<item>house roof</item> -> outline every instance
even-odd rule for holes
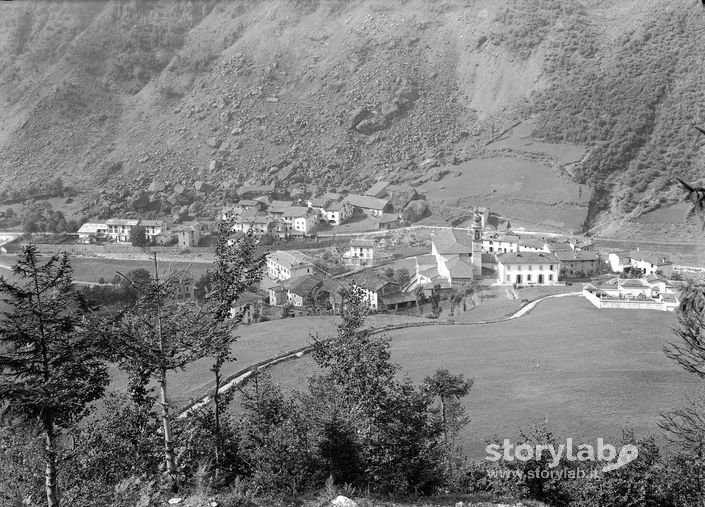
[[[77,234],[96,234],[100,230],[107,230],[107,224],[104,222],[95,222],[91,223],[85,223],[78,229]]]
[[[309,212],[309,208],[301,206],[291,206],[283,209],[283,216],[296,218],[306,216]]]
[[[332,201],[324,207],[324,210],[329,211],[337,211],[341,210],[344,206],[344,203],[342,203],[338,201]]]
[[[287,288],[289,292],[304,297],[311,293],[315,288],[322,284],[322,280],[319,276],[306,275],[304,276],[296,277],[285,281],[283,285]]]
[[[425,255],[420,255],[415,257],[416,264],[420,266],[436,266],[437,260],[435,256],[431,254],[427,254]]]
[[[312,264],[312,258],[296,250],[285,251],[277,250],[269,254],[268,259],[269,259],[286,268],[289,269],[296,266],[303,265]]]
[[[411,302],[416,301],[416,296],[414,292],[396,292],[380,296],[380,298],[383,304],[388,305],[403,303]]]
[[[432,239],[434,245],[439,254],[449,254],[472,253],[472,239],[468,231],[457,229],[442,229],[437,231]]]
[[[380,275],[377,275],[371,272],[363,271],[364,272],[357,273],[353,276],[351,278],[352,283],[358,286],[374,292],[389,284],[399,286],[399,284],[390,281]]]
[[[350,242],[350,246],[353,247],[374,247],[375,245],[375,241],[370,239],[352,239]]]
[[[446,266],[450,274],[451,279],[468,278],[472,279],[474,276],[474,271],[472,262],[465,258],[461,258],[460,256],[453,256],[446,261]]]
[[[138,219],[108,219],[106,222],[107,225],[126,226],[134,226],[138,225],[139,221]]]
[[[382,181],[376,183],[365,192],[365,195],[375,197],[379,194],[385,195],[383,193],[390,183]]]
[[[237,206],[243,207],[244,206],[259,206],[263,203],[257,200],[241,199],[237,204]]]
[[[165,222],[160,220],[140,220],[139,225],[143,226],[152,227],[161,227],[165,226]]]
[[[570,243],[564,242],[548,242],[547,245],[550,252],[568,251],[572,252],[573,249]]]
[[[327,192],[323,194],[322,198],[327,199],[329,199],[333,201],[337,201],[341,200],[342,196],[340,194],[332,192]]]
[[[630,258],[637,261],[642,261],[659,266],[660,265],[669,265],[673,263],[664,255],[658,254],[646,253],[639,251],[632,251],[628,254]]]
[[[259,294],[249,291],[245,291],[239,296],[237,300],[233,302],[233,306],[237,307],[248,304],[252,304],[261,301],[266,297]]]
[[[272,200],[269,205],[269,210],[272,211],[274,207],[275,208],[284,209],[292,206],[293,205],[293,201],[289,200]]]
[[[581,261],[590,262],[594,261],[599,260],[599,256],[597,252],[591,251],[575,251],[572,250],[568,251],[562,251],[554,252],[561,262]]]
[[[318,197],[314,198],[312,198],[309,202],[311,207],[321,208],[325,208],[331,201],[330,199],[327,199],[323,197]]]
[[[350,194],[344,198],[343,202],[347,202],[354,206],[361,208],[368,209],[383,210],[389,204],[388,200],[376,198],[371,196],[364,195]]]
[[[555,254],[547,252],[508,252],[497,255],[497,260],[504,265],[533,264],[559,263],[560,262],[558,258]]]
[[[236,223],[241,224],[268,224],[272,222],[272,219],[264,215],[252,215],[248,216],[244,215],[237,218]]]
[[[519,246],[522,247],[533,248],[539,250],[544,249],[546,244],[545,241],[533,238],[527,238],[521,237],[518,241]]]

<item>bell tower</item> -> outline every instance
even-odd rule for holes
[[[476,210],[473,215],[472,232],[472,258],[474,279],[478,280],[482,278],[482,218],[479,212]]]

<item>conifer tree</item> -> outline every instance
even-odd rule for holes
[[[36,246],[30,245],[23,249],[13,269],[13,279],[0,278],[0,301],[7,306],[0,318],[0,403],[5,421],[37,427],[44,435],[45,487],[48,507],[57,507],[59,503],[57,440],[61,432],[79,420],[88,412],[89,404],[101,397],[108,382],[107,369],[94,336],[88,332],[88,308],[77,294],[72,279],[72,271],[68,255],[50,257],[47,262],[42,263]]]

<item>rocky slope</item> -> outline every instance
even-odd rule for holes
[[[86,196],[86,214],[109,215],[130,202],[129,206],[170,213],[197,202],[196,208],[218,207],[244,184],[273,184],[289,191],[362,190],[380,178],[395,182],[417,180],[435,166],[450,166],[486,155],[486,146],[510,127],[531,118],[534,138],[586,146],[587,154],[577,166],[567,168],[575,183],[586,183],[593,189],[588,218],[591,224],[612,225],[674,202],[682,196],[672,176],[696,178],[703,169],[702,140],[690,126],[704,118],[703,86],[699,86],[705,12],[688,0],[566,3],[558,0],[520,0],[506,5],[488,0],[428,2],[420,0],[285,0],[237,1],[196,0],[191,2],[3,2],[0,6],[0,188],[8,198],[41,192],[57,176]],[[519,146],[503,154],[526,159]]]

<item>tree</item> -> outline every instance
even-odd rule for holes
[[[705,281],[690,281],[681,294],[681,302],[678,309],[676,334],[681,341],[668,343],[664,348],[665,354],[685,370],[705,380]],[[701,393],[697,398],[690,400],[688,405],[677,409],[663,415],[660,427],[667,431],[671,440],[679,446],[682,451],[682,458],[691,461],[691,465],[686,468],[691,472],[693,481],[698,487],[699,502],[705,500],[705,417],[705,398]]]
[[[57,483],[57,440],[59,433],[81,419],[87,413],[89,404],[101,397],[108,382],[108,374],[100,349],[84,323],[90,318],[87,307],[77,295],[72,279],[72,272],[68,255],[51,257],[42,265],[36,246],[30,245],[23,249],[12,272],[20,281],[12,282],[0,277],[0,296],[9,309],[3,312],[0,328],[0,399],[5,417],[29,425],[37,425],[43,433],[45,442],[45,487],[48,507],[59,506],[59,489]]]
[[[432,313],[434,317],[438,318],[440,314],[442,309],[440,305],[441,297],[441,288],[439,284],[433,286],[431,297],[429,298],[432,306]]]
[[[176,291],[184,273],[174,272],[160,279],[158,271],[157,257],[154,253],[154,276],[144,283],[131,282],[140,295],[134,303],[107,322],[108,339],[114,359],[131,375],[133,397],[139,400],[145,398],[145,387],[151,378],[159,385],[161,411],[160,415],[163,427],[164,457],[167,471],[172,480],[172,487],[178,490],[177,469],[172,428],[172,417],[169,400],[167,376],[168,372],[180,369],[205,355],[207,351],[204,344],[209,343],[222,329],[214,324],[204,309],[194,301],[176,302]]]
[[[234,219],[222,221],[219,225],[219,234],[216,246],[216,255],[215,270],[207,272],[208,282],[205,288],[211,288],[204,296],[206,303],[216,322],[210,342],[207,344],[208,352],[214,359],[211,369],[214,375],[215,384],[213,391],[213,424],[214,452],[216,467],[220,466],[221,448],[221,416],[229,399],[222,403],[219,391],[223,380],[222,367],[227,363],[234,360],[231,354],[231,347],[236,338],[231,328],[242,322],[246,309],[235,315],[230,310],[244,292],[261,280],[267,257],[257,251],[257,241],[251,228],[244,236],[234,237]]]
[[[149,240],[146,233],[146,229],[142,226],[138,225],[130,228],[129,238],[132,246],[139,247],[144,247],[149,244]]]
[[[452,463],[451,456],[454,440],[462,428],[468,424],[470,420],[464,415],[465,410],[460,402],[461,398],[467,396],[473,384],[473,379],[464,379],[463,374],[455,375],[451,374],[447,369],[437,369],[433,376],[427,376],[424,380],[423,388],[432,398],[440,400],[440,407],[441,425],[443,433],[449,476],[452,476]]]

